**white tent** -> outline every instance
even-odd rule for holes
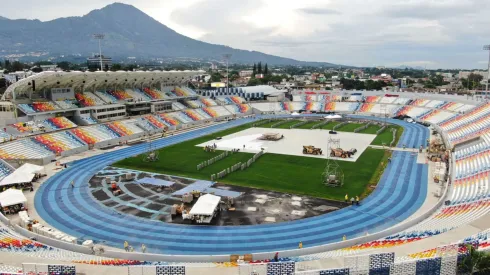
[[[296,112],[294,112],[290,114],[293,116],[297,116],[300,114]]]
[[[340,115],[328,115],[323,118],[329,119],[333,119],[342,118],[342,116]]]
[[[217,196],[210,194],[206,194],[202,196],[201,196],[190,211],[189,214],[192,215],[201,215],[210,216],[212,215],[219,204],[221,199],[219,196]]]
[[[20,167],[14,171],[14,172],[7,176],[2,180],[0,182],[0,186],[2,186],[19,183],[31,182],[34,177],[35,173],[40,173],[44,168],[41,166],[36,165],[28,163],[25,163]]]
[[[26,198],[21,190],[13,189],[7,189],[7,190],[1,193],[0,194],[0,204],[2,207],[6,207],[22,203],[24,203],[28,200]]]

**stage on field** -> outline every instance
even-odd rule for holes
[[[226,150],[239,149],[244,152],[259,152],[263,147],[265,151],[269,153],[310,157],[319,158],[327,158],[330,154],[327,150],[328,142],[329,138],[340,139],[340,147],[344,150],[357,149],[357,153],[350,158],[337,158],[340,160],[355,162],[377,135],[346,132],[337,132],[337,134],[329,134],[329,130],[324,130],[316,129],[312,130],[306,129],[281,129],[261,128],[251,128],[222,137],[218,140],[210,140],[204,143],[197,145],[202,147],[216,144],[218,150]],[[324,154],[320,155],[303,154],[303,146],[311,145],[317,148],[321,148]],[[273,132],[283,135],[285,137],[277,141],[263,140],[259,139],[264,134],[269,134]]]

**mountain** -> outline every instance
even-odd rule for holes
[[[0,16],[0,20],[8,20],[10,19]]]
[[[119,3],[115,3],[98,10],[94,10],[81,17],[75,17],[61,18],[45,22],[24,19],[14,20],[5,19],[0,21],[0,49],[4,50],[1,54],[8,53],[13,54],[38,52],[45,52],[54,55],[67,55],[80,54],[86,57],[99,50],[97,44],[91,36],[95,33],[102,33],[106,35],[102,43],[103,49],[103,54],[115,58],[137,57],[148,58],[198,58],[206,60],[222,60],[222,55],[226,53],[232,54],[232,62],[237,63],[247,63],[260,62],[279,65],[306,65],[337,66],[333,64],[317,62],[302,62],[297,60],[266,54],[260,52],[235,49],[226,46],[207,43],[184,36],[167,27],[133,6]]]

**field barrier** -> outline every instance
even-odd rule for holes
[[[347,122],[342,122],[334,126],[332,130],[335,130],[349,123]]]
[[[306,120],[295,124],[291,126],[290,125],[290,129],[292,129],[303,125],[308,123],[310,122]]]
[[[383,131],[384,133],[384,130],[388,127],[386,125],[382,126],[378,131],[377,129],[376,135],[378,135],[382,133]]]
[[[368,128],[372,123],[370,122],[354,130],[354,133],[357,133]]]
[[[232,154],[234,152],[226,151],[221,154],[208,160],[201,163],[197,165],[197,169],[198,171],[204,168],[213,164],[218,161],[223,159]]]

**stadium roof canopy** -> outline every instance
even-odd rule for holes
[[[204,71],[139,71],[95,72],[87,72],[74,71],[70,72],[44,72],[30,76],[15,83],[8,87],[1,100],[15,99],[16,95],[23,94],[27,94],[33,91],[32,87],[35,86],[36,91],[53,88],[66,88],[70,87],[76,89],[87,89],[92,90],[101,87],[122,86],[126,87],[146,85],[147,86],[159,83],[171,85],[181,83],[188,81],[197,75],[205,73]]]

